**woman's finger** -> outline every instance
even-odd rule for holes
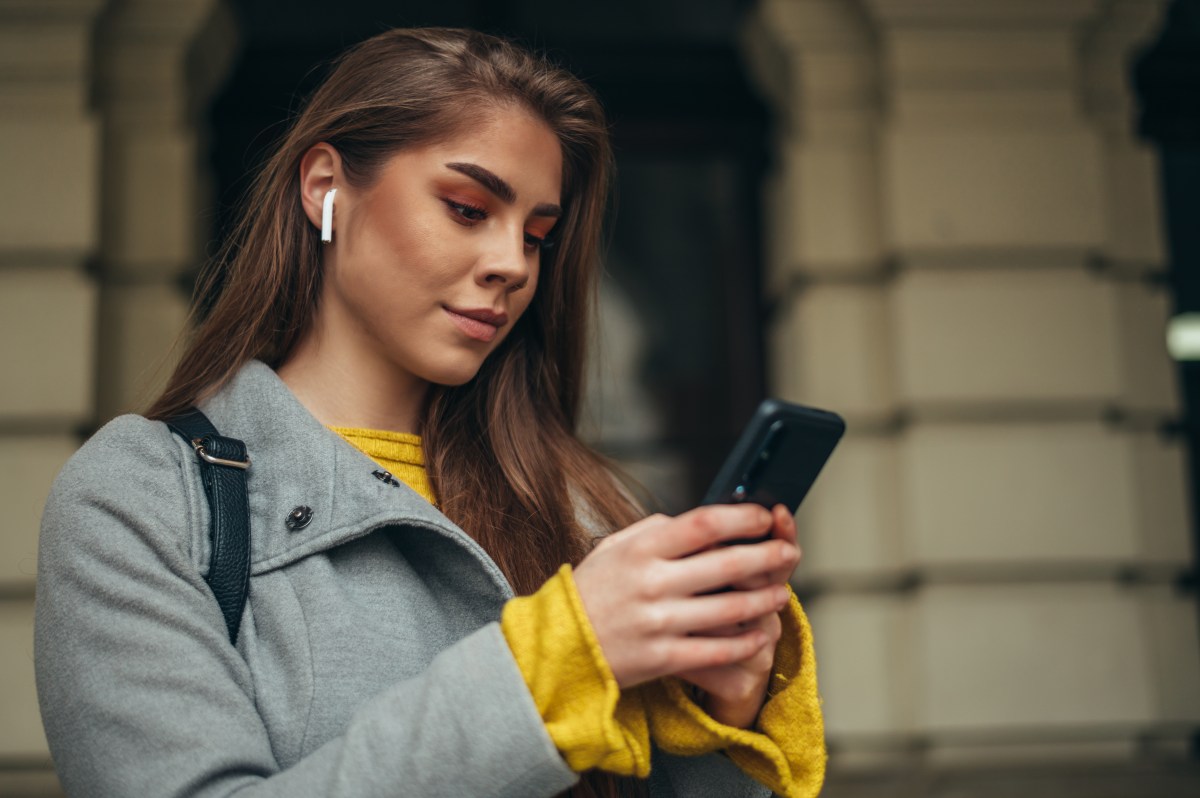
[[[601,541],[573,571],[575,586],[601,648],[619,684],[623,687],[684,670],[740,662],[752,655],[763,630],[754,628],[721,636],[698,636],[691,633],[731,626],[779,611],[788,597],[774,584],[755,590],[696,596],[755,574],[777,570],[794,557],[785,541],[775,540],[747,546],[721,546],[732,539],[761,537],[776,524],[772,513],[760,506],[705,506],[676,518],[650,517]]]
[[[784,563],[769,575],[770,581],[780,584],[787,584],[791,577],[802,556],[802,552],[797,543],[797,528],[794,516],[790,513],[785,505],[779,504],[772,509],[773,525],[773,534],[793,547],[794,559],[789,563]]]
[[[720,637],[736,635],[753,628],[760,628],[768,630],[774,625],[778,623],[779,615],[779,609],[757,617],[722,626],[714,627],[693,632],[696,636]]]
[[[704,637],[700,636],[677,638],[662,643],[662,655],[674,664],[671,672],[676,673],[731,666],[762,656],[765,649],[773,649],[774,643],[763,629],[754,628],[735,636],[723,637]]]
[[[739,635],[749,630],[760,627],[787,605],[789,594],[787,589],[776,584],[761,589],[749,591],[735,591],[703,596],[697,596],[661,602],[646,612],[645,623],[648,632],[655,634],[721,636]],[[727,630],[728,634],[722,635],[714,634],[715,630]]]
[[[784,541],[773,540],[761,543],[719,547],[666,564],[662,568],[664,592],[673,595],[689,595],[708,592],[731,586],[745,586],[751,579],[757,582],[751,587],[759,587],[777,583],[772,577],[784,572],[790,573],[798,560],[799,552],[795,546]]]
[[[772,521],[772,536],[776,539],[783,540],[793,545],[797,545],[797,529],[795,518],[784,504],[777,504],[771,509]]]
[[[664,559],[680,559],[720,544],[741,539],[761,537],[771,529],[774,523],[771,513],[759,505],[745,504],[741,505],[713,505],[696,508],[658,525],[641,528],[639,524],[629,529],[638,528],[638,541],[651,555]]]
[[[783,541],[795,548],[794,558],[789,562],[785,562],[765,573],[758,574],[733,584],[734,588],[739,590],[754,589],[769,584],[787,584],[802,555],[802,553],[796,543],[797,531],[795,520],[785,505],[779,504],[772,507],[772,539]]]
[[[704,691],[699,700],[707,713],[719,722],[736,727],[749,728],[753,725],[765,700],[773,664],[776,646],[782,626],[777,614],[759,620],[755,624],[769,641],[753,655],[733,664],[692,669],[676,675]]]
[[[642,535],[653,536],[656,529],[670,523],[675,519],[660,513],[656,513],[639,520],[624,529],[609,534],[599,539],[596,544],[596,548],[611,546],[619,544],[626,544]]]
[[[770,645],[766,646],[751,658],[737,663],[732,666],[719,666],[700,670],[713,671],[710,678],[721,678],[715,671],[731,668],[748,668],[762,670],[769,670],[773,664],[775,647],[781,634],[782,626],[777,614],[770,614],[746,623],[729,627],[736,632],[731,635],[696,635],[704,637],[721,637],[742,635],[754,630],[759,630],[766,635]],[[677,674],[682,678],[708,690],[713,690],[713,684],[701,685],[690,678],[697,673],[693,671]]]

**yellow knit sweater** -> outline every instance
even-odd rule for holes
[[[621,692],[605,659],[576,590],[570,565],[565,565],[533,595],[510,600],[503,610],[501,627],[551,737],[566,762],[578,773],[595,767],[619,774],[646,777],[650,770],[650,739],[666,752],[691,756],[723,750],[743,771],[778,794],[791,798],[817,796],[823,781],[826,756],[811,631],[796,597],[781,614],[784,629],[776,651],[773,677],[755,730],[736,729],[713,720],[693,701],[679,679],[663,679]],[[426,473],[419,435],[336,427],[331,428],[436,506],[436,497]]]
[[[395,477],[406,484],[432,504],[437,505],[436,497],[426,471],[421,437],[415,434],[345,427],[329,427],[335,432],[387,470]]]

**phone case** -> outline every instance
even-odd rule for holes
[[[836,413],[772,399],[762,402],[734,446],[703,500],[703,504],[754,502],[769,507],[782,503],[794,514],[813,484],[844,432],[846,423]]]

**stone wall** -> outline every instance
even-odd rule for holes
[[[1180,412],[1163,335],[1169,302],[1158,278],[1165,267],[1153,152],[1132,137],[1129,57],[1154,31],[1163,3],[997,0],[761,0],[744,33],[747,61],[778,112],[777,175],[769,188],[771,289],[782,310],[771,331],[774,391],[785,398],[840,410],[848,417],[848,437],[799,515],[806,556],[796,585],[810,595],[835,784],[858,784],[864,794],[895,795],[900,781],[873,782],[863,774],[933,772],[942,767],[1033,766],[1097,761],[1138,769],[1148,756],[1180,756],[1200,719],[1200,665],[1195,598],[1173,587],[1191,557],[1182,445],[1160,432]],[[993,773],[949,792],[974,795]],[[911,794],[943,794],[927,784]]]
[[[0,366],[5,376],[0,392],[0,501],[9,509],[0,532],[0,795],[53,795],[58,793],[37,711],[32,662],[32,613],[40,510],[56,472],[88,433],[113,415],[142,407],[169,371],[171,347],[185,325],[188,301],[182,278],[197,267],[208,225],[198,211],[207,202],[198,157],[198,114],[227,64],[235,39],[215,0],[0,0],[0,165],[9,185],[0,200]]]

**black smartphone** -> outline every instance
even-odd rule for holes
[[[701,504],[716,504],[752,502],[770,508],[782,502],[794,514],[814,483],[844,432],[846,423],[837,413],[771,399],[762,402],[733,447]]]

